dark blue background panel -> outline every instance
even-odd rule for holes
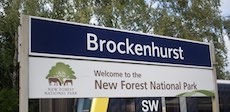
[[[168,64],[174,64],[194,66],[207,67],[211,67],[211,62],[209,45],[194,42],[178,40],[167,38],[163,38],[158,36],[154,36],[121,31],[103,28],[93,27],[83,25],[79,25],[68,23],[54,21],[48,20],[43,19],[31,18],[31,53],[56,54],[60,55],[75,56],[91,57],[101,59],[101,58],[106,59],[116,59],[130,61],[150,62]],[[170,53],[171,57],[169,59],[169,53],[167,58],[163,57],[159,57],[151,55],[140,55],[128,53],[121,53],[117,51],[110,53],[106,48],[106,44],[102,47],[104,50],[100,52],[99,47],[96,51],[87,50],[87,33],[94,34],[97,36],[99,43],[99,39],[107,41],[105,42],[111,41],[116,44],[123,41],[123,44],[127,44],[127,39],[129,40],[129,44],[133,44],[132,48],[135,52],[135,45],[142,45],[142,47],[145,45],[153,46],[152,43],[156,46],[163,49],[163,50],[167,49],[171,49]],[[178,51],[180,47],[184,51],[181,52],[181,56],[178,60],[179,51]],[[126,50],[127,46],[123,45],[119,48],[123,51]],[[111,42],[107,47],[113,49]],[[176,49],[176,52],[171,50]],[[144,54],[140,51],[139,53]]]

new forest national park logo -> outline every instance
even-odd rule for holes
[[[57,62],[56,65],[51,68],[51,70],[49,70],[49,74],[46,77],[47,80],[48,78],[49,85],[52,86],[67,86],[71,85],[72,87],[73,83],[73,79],[76,79],[75,75],[74,77],[75,72],[70,67],[68,64],[65,64],[61,62]]]

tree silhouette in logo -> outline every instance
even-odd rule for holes
[[[71,84],[72,86],[72,79],[76,79],[75,75],[74,77],[75,72],[70,67],[68,64],[65,64],[61,62],[57,62],[55,66],[53,66],[49,72],[49,73],[46,77],[46,79],[50,80],[49,81],[50,86],[53,82],[54,85],[62,85],[65,84],[63,85]]]

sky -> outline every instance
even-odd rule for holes
[[[220,10],[222,11],[222,15],[225,16],[226,16],[230,15],[230,10],[229,3],[230,5],[230,0],[221,0],[221,5]]]
[[[230,5],[230,0],[221,0],[221,5],[220,9],[222,12],[222,16],[230,16],[230,8],[229,3]],[[228,50],[228,53],[227,56],[228,54],[228,58],[229,62],[228,60],[229,64],[230,64],[230,41],[226,35],[224,35],[226,46]],[[230,65],[226,68],[228,71],[230,71]]]

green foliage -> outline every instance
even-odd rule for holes
[[[73,3],[72,10],[70,10],[71,13],[69,14],[73,16],[69,17],[70,19],[67,20],[81,23],[89,23],[93,14],[92,7],[92,2],[94,1],[90,0],[73,0]]]
[[[68,64],[65,64],[61,62],[57,62],[55,66],[53,66],[49,72],[49,73],[46,77],[46,79],[54,77],[60,79],[61,82],[64,83],[63,79],[76,79],[75,75],[74,77],[75,72],[70,67]]]
[[[4,89],[0,90],[0,112],[18,112],[18,95],[17,91],[16,91],[13,89]]]
[[[17,58],[17,37],[15,36],[17,32],[17,28],[19,24],[19,14],[20,4],[20,0],[6,0],[4,1],[0,1],[0,8],[4,9],[5,10],[0,13],[0,63],[1,61],[0,68],[0,77],[1,75],[0,82],[0,88],[13,88],[17,89],[18,88],[18,84],[17,81],[18,77]]]
[[[98,25],[122,29],[134,31],[147,32],[149,32],[152,28],[152,27],[154,20],[150,15],[152,10],[151,9],[152,6],[148,4],[143,0],[133,0],[130,2],[127,0],[111,0],[110,2],[107,0],[95,0],[94,13],[95,14]]]
[[[73,1],[65,0],[25,0],[24,3],[24,7],[23,14],[37,16],[49,18],[64,20],[77,22],[82,23],[89,23],[91,19],[92,15],[92,0],[71,0]]]

